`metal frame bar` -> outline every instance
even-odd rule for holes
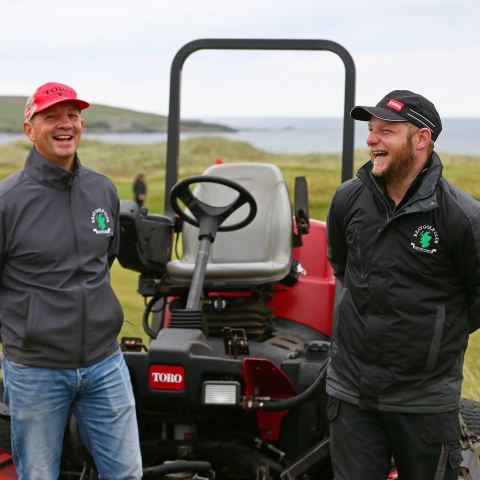
[[[341,178],[342,182],[353,177],[354,133],[354,122],[350,115],[350,111],[354,107],[355,97],[355,66],[352,57],[344,47],[332,41],[324,40],[284,39],[200,39],[188,43],[179,50],[173,60],[171,70],[167,144],[165,195],[165,215],[173,218],[174,213],[170,203],[170,190],[176,184],[178,176],[178,165],[180,130],[180,107],[181,75],[184,62],[193,52],[204,49],[227,50],[301,50],[330,51],[338,55],[343,61],[345,68],[345,84],[344,107],[342,165],[342,173]]]
[[[280,476],[281,480],[296,480],[302,477],[305,472],[310,468],[320,461],[326,459],[330,452],[330,439],[328,438],[319,443],[303,454],[303,456],[281,472]]]

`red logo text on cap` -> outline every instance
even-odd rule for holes
[[[66,93],[70,94],[75,95],[75,92],[71,89],[67,87],[55,86],[50,88],[43,91],[42,93],[46,95],[54,94],[56,93],[60,96]]]
[[[185,383],[184,368],[179,366],[152,365],[150,368],[149,383],[150,387],[154,389],[171,390],[183,390]]]
[[[392,108],[398,111],[401,111],[404,106],[405,105],[401,102],[392,98],[388,101],[387,106],[388,107]]]

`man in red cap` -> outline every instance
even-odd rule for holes
[[[116,339],[124,320],[122,309],[110,285],[110,268],[117,255],[119,243],[119,201],[115,187],[107,177],[82,165],[77,153],[84,123],[80,112],[90,105],[79,98],[73,88],[57,83],[47,83],[36,90],[26,103],[24,131],[33,144],[23,169],[0,182],[0,318],[4,358],[2,363],[6,405],[10,407],[13,456],[19,480],[52,480],[58,478],[63,437],[69,411],[76,417],[101,479],[137,480],[143,477],[134,402],[129,375]]]
[[[367,139],[371,160],[358,171],[357,177],[342,184],[337,190],[330,205],[327,222],[328,258],[341,285],[336,302],[331,337],[331,364],[328,372],[327,391],[331,397],[328,409],[332,457],[336,480],[384,480],[390,470],[392,454],[401,480],[457,480],[462,458],[458,409],[461,392],[463,360],[469,334],[480,327],[480,203],[442,177],[442,163],[434,150],[434,144],[443,127],[434,104],[421,95],[405,90],[395,90],[386,95],[376,106],[357,106],[350,113],[354,119],[367,122],[369,133]]]

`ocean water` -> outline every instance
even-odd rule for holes
[[[214,118],[203,118],[199,120],[227,125],[238,131],[233,133],[224,132],[212,133],[181,133],[182,139],[200,135],[221,136],[235,140],[248,142],[260,149],[271,152],[286,153],[335,152],[341,151],[342,145],[342,118],[219,118]],[[447,118],[442,121],[443,129],[436,143],[435,150],[443,152],[472,155],[480,155],[480,118]],[[143,144],[154,143],[167,140],[167,133],[84,133],[83,138],[97,139],[105,142]],[[366,122],[355,122],[355,148],[361,148],[366,146],[365,141],[368,133]],[[6,144],[12,141],[25,138],[23,135],[0,134],[0,145]]]
[[[246,141],[263,150],[274,152],[305,153],[316,152],[337,152],[342,150],[342,133],[343,119],[339,118],[210,118],[201,120],[227,125],[238,130],[238,132],[223,134],[228,138]],[[442,151],[452,153],[474,155],[480,155],[480,118],[463,119],[457,118],[447,118],[442,121],[443,128],[435,146],[436,151]],[[356,148],[366,147],[366,139],[368,134],[367,123],[356,121],[354,142]]]

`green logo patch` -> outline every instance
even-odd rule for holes
[[[107,225],[109,222],[109,218],[108,214],[105,210],[101,208],[97,208],[92,212],[91,217],[91,223],[97,227],[93,228],[93,232],[97,234],[108,234],[112,231]]]
[[[420,243],[422,248],[428,248],[432,239],[432,237],[428,231],[421,231],[419,235],[420,239]]]
[[[99,229],[104,230],[106,229],[106,219],[104,214],[103,213],[99,213],[97,214],[96,215],[96,222]]]
[[[416,250],[425,253],[433,254],[433,253],[437,252],[437,248],[430,248],[438,245],[439,241],[439,237],[437,231],[433,226],[429,225],[422,225],[416,229],[413,235],[414,240],[410,245]]]

